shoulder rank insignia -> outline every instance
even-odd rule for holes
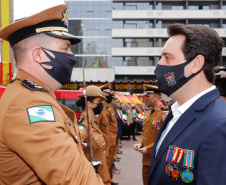
[[[81,119],[80,117],[77,121],[77,123],[82,123],[83,119],[84,120],[83,116]]]
[[[50,92],[48,91],[42,87],[29,80],[25,79],[27,80],[23,80],[21,83],[22,85],[29,89],[33,91],[39,91]]]

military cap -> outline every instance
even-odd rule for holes
[[[143,85],[144,92],[143,95],[145,95],[155,93],[160,93],[160,92],[157,86],[150,85],[144,84]]]
[[[70,40],[71,44],[76,44],[80,42],[81,40],[77,38],[73,35],[68,33],[68,10],[67,5],[63,4],[61,5],[55,6],[28,17],[13,23],[7,26],[0,31],[0,38],[10,42],[11,47],[12,46],[22,40],[37,34],[43,33],[50,36],[58,38]]]
[[[111,83],[108,83],[106,84],[98,87],[104,92],[112,93],[110,92],[112,92],[111,89]]]
[[[94,85],[91,85],[86,88],[86,93],[87,97],[99,97],[105,100],[107,99],[102,95],[102,90],[98,87]],[[85,96],[85,92],[84,90],[83,94],[77,96],[80,98],[86,97]]]

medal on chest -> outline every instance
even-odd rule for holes
[[[172,162],[174,150],[175,146],[170,145],[167,153],[166,160],[166,162],[169,164],[165,167],[165,171],[168,176],[171,176],[170,172],[173,171],[173,167],[170,165]]]
[[[193,173],[189,170],[192,170],[194,167],[194,151],[192,150],[184,150],[184,158],[183,167],[186,168],[188,168],[182,172],[181,176],[182,180],[186,183],[191,183],[193,181],[194,177]]]
[[[173,145],[170,145],[167,153],[166,160],[166,162],[169,164],[165,167],[165,171],[168,176],[171,176],[173,181],[177,181],[179,177],[180,178],[181,178],[183,182],[188,183],[192,183],[194,179],[194,176],[192,172],[191,171],[194,167],[194,150],[192,150],[182,149]],[[187,169],[182,172],[182,173],[178,170],[177,166],[180,162],[182,159],[182,158],[184,159],[183,163],[183,167]],[[171,166],[171,164],[174,164],[174,167]]]
[[[151,125],[152,123],[152,128],[155,130],[159,130],[160,126],[160,121],[152,121]]]
[[[177,165],[181,160],[183,155],[183,149],[176,147],[175,147],[172,161],[175,165],[172,171],[170,172],[173,180],[175,181],[179,180],[177,179],[180,178],[181,174],[178,170]]]

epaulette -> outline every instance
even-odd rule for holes
[[[8,83],[11,84],[15,82],[16,80],[17,79],[14,79]]]
[[[84,117],[82,117],[78,119],[77,122],[78,123],[82,123],[82,122],[84,119]]]
[[[29,80],[25,79],[27,80],[23,80],[21,83],[22,85],[29,89],[33,91],[39,91],[50,92],[48,91],[42,87]]]
[[[161,110],[166,111],[170,110],[166,107],[162,107]]]

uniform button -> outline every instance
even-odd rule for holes
[[[104,147],[105,143],[105,141],[103,144]]]
[[[77,139],[78,139],[77,135],[76,138]]]
[[[148,132],[148,130],[145,131]]]
[[[97,138],[94,139],[97,140]]]
[[[105,151],[103,153],[105,156]]]
[[[146,137],[145,139],[147,139]]]
[[[102,137],[102,134],[101,134],[98,136]]]

